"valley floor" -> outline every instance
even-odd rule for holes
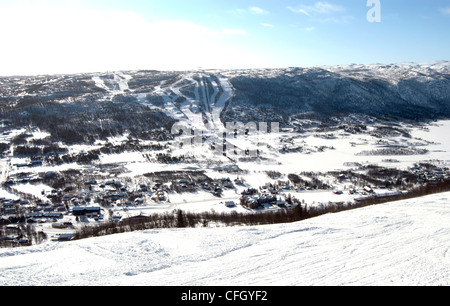
[[[365,185],[372,185],[374,196],[394,195],[414,185],[416,179],[422,183],[450,179],[449,161],[450,143],[446,135],[450,127],[450,121],[446,120],[424,126],[375,124],[367,126],[366,133],[351,134],[339,129],[333,132],[313,130],[303,133],[281,132],[271,136],[280,139],[288,153],[269,149],[264,159],[253,161],[231,160],[224,156],[196,146],[180,149],[173,143],[163,142],[167,149],[100,154],[99,159],[88,163],[69,162],[57,164],[39,160],[35,165],[30,158],[16,156],[16,146],[12,145],[0,161],[0,194],[1,214],[5,224],[4,236],[9,244],[18,244],[24,233],[17,230],[17,224],[23,225],[23,220],[12,220],[16,214],[24,215],[37,232],[44,232],[49,240],[59,240],[60,234],[71,235],[83,225],[181,209],[193,212],[207,211],[249,213],[254,212],[248,204],[240,205],[243,191],[253,188],[259,193],[250,196],[263,199],[267,194],[277,192],[277,201],[265,202],[259,207],[265,210],[279,209],[278,200],[283,203],[291,196],[309,208],[331,204],[348,205],[366,196]],[[79,219],[72,211],[75,206],[101,207],[101,213],[94,218]],[[100,142],[96,145],[76,145],[65,148],[71,154],[83,154],[104,145]],[[182,162],[165,162],[158,159],[161,152],[175,156],[194,156]],[[12,143],[12,139],[24,133],[25,129],[8,132],[0,137],[0,141]],[[126,134],[109,139],[110,147],[126,144],[128,139]],[[40,139],[48,135],[38,131],[30,131],[29,139]],[[73,224],[68,228],[54,228],[55,222]],[[232,207],[224,206],[228,200],[237,204]],[[91,179],[98,180],[94,185],[85,185]],[[388,132],[397,135],[390,137],[381,135]],[[220,195],[214,194],[215,187],[220,189]],[[147,145],[157,145],[152,142],[142,142]],[[389,189],[384,186],[385,182],[390,184]],[[411,150],[408,154],[400,150]],[[41,242],[32,237],[34,243]],[[419,150],[427,150],[424,155]],[[221,181],[224,177],[231,181]],[[23,244],[30,244],[30,239]]]

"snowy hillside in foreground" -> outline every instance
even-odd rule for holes
[[[50,243],[29,248],[7,249],[0,250],[0,285],[450,285],[450,192],[421,198],[380,205],[337,214],[331,214],[298,223],[249,227],[158,230],[130,233],[58,244]]]

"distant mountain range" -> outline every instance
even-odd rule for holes
[[[53,138],[70,142],[91,141],[96,138],[119,134],[127,130],[139,136],[148,135],[149,131],[168,130],[175,121],[185,121],[211,129],[218,129],[227,121],[277,121],[285,125],[299,118],[326,118],[332,116],[358,115],[401,120],[424,120],[450,117],[450,61],[442,61],[424,64],[406,63],[387,65],[353,65],[274,69],[178,71],[131,71],[66,75],[55,75],[19,77],[0,77],[0,120],[10,126],[34,126],[50,132]]]
[[[325,115],[359,114],[380,117],[391,117],[401,119],[415,119],[420,120],[428,118],[445,117],[450,116],[450,62],[438,62],[430,64],[362,65],[334,66],[307,68],[296,68],[273,70],[263,70],[227,73],[236,91],[236,96],[233,100],[233,105],[238,105],[244,108],[251,106],[273,110],[285,115],[311,112],[316,116]]]

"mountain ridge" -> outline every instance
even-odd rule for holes
[[[173,123],[182,120],[209,129],[221,129],[224,122],[240,121],[245,122],[278,121],[282,126],[291,125],[294,118],[325,120],[331,116],[346,116],[354,114],[384,119],[423,121],[450,118],[450,61],[439,61],[426,64],[405,63],[391,64],[321,66],[304,68],[217,70],[209,69],[182,72],[145,70],[65,75],[19,77],[0,77],[0,121],[13,126],[31,125],[50,132],[55,139],[65,138],[61,131],[73,131],[74,126],[81,127],[82,138],[96,139],[119,134],[126,130],[138,135],[150,130],[165,129],[168,135]]]

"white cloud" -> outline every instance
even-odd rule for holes
[[[329,14],[346,11],[345,10],[345,8],[339,5],[333,4],[326,2],[318,1],[320,2],[317,2],[313,5],[301,5],[296,8],[290,6],[286,7],[293,12],[296,13],[300,13],[309,16],[317,14]]]
[[[321,1],[320,1],[310,5],[301,5],[294,7],[288,6],[286,8],[293,12],[298,14],[302,14],[308,16],[310,21],[313,21],[323,23],[336,23],[343,24],[348,23],[355,18],[354,17],[346,14],[342,14],[346,11],[346,8],[342,6]]]
[[[297,9],[290,6],[286,7],[293,12],[296,13],[301,13],[307,16],[311,16],[310,15],[305,9],[297,8]]]
[[[2,29],[2,46],[0,50],[0,75],[23,74],[47,74],[142,69],[178,70],[190,69],[200,66],[207,68],[256,67],[264,61],[247,50],[242,50],[234,40],[248,33],[243,29],[212,29],[186,21],[172,20],[148,21],[135,12],[86,10],[81,7],[27,6],[10,7],[0,10],[0,29]]]
[[[313,26],[309,26],[311,27],[307,27],[305,30],[308,32],[311,32],[315,30],[316,28]]]
[[[450,15],[450,7],[445,7],[447,8],[441,8],[440,10],[443,14],[448,15]]]
[[[266,15],[270,14],[270,12],[264,9],[254,6],[256,7],[250,7],[247,9],[236,9],[231,12],[238,15],[250,14],[255,15]]]
[[[266,15],[270,13],[268,11],[263,9],[259,7],[250,7],[249,10],[252,14],[262,15]]]
[[[261,26],[273,28],[274,26],[274,25],[266,23],[261,23]]]

